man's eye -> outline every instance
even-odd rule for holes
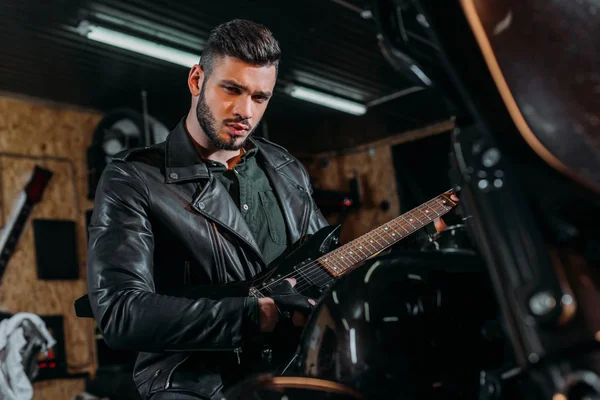
[[[269,98],[265,96],[255,96],[254,99],[256,102],[261,103],[262,103],[268,100]]]
[[[238,94],[240,93],[239,89],[234,87],[228,86],[224,87],[224,88],[227,92],[232,93]]]

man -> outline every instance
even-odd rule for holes
[[[143,398],[159,399],[217,398],[224,385],[234,382],[254,359],[240,351],[245,343],[260,333],[273,331],[279,320],[279,310],[283,306],[307,313],[310,309],[309,299],[297,295],[289,305],[283,295],[277,305],[272,298],[229,297],[218,299],[177,297],[188,286],[248,280],[261,271],[290,244],[326,225],[326,221],[312,201],[308,174],[301,164],[284,149],[265,140],[251,138],[265,111],[274,90],[280,54],[278,43],[266,27],[247,21],[235,20],[215,28],[207,41],[200,64],[193,66],[187,79],[193,102],[188,114],[161,144],[127,151],[117,156],[106,168],[99,183],[89,230],[88,272],[87,279],[90,302],[104,339],[111,348],[140,352],[134,371],[134,379]],[[301,313],[292,315],[297,325],[303,324]]]
[[[313,203],[308,175],[304,167],[284,149],[263,139],[251,138],[265,111],[274,90],[280,54],[278,43],[266,27],[249,21],[235,20],[216,27],[210,34],[199,65],[192,67],[187,80],[192,100],[190,111],[162,144],[122,152],[107,166],[98,185],[93,216],[90,222],[87,283],[92,310],[107,344],[112,348],[140,352],[134,370],[134,379],[142,398],[156,400],[174,399],[219,398],[224,388],[238,380],[256,360],[255,354],[240,351],[263,333],[277,331],[281,324],[291,325],[279,311],[288,310],[294,325],[301,326],[314,301],[293,292],[293,280],[283,283],[272,298],[232,297],[219,298],[207,293],[188,297],[186,289],[197,286],[248,280],[263,270],[291,244],[325,226],[327,222]]]

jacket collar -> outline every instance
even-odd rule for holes
[[[185,124],[185,116],[170,133],[166,140],[165,147],[165,167],[166,183],[174,183],[202,179],[208,179],[210,175],[209,169],[197,150],[192,139],[188,133]],[[257,148],[261,158],[267,163],[274,167],[276,170],[293,161],[291,157],[279,152],[269,152],[260,146],[260,140],[249,139]]]
[[[166,139],[165,158],[165,167],[166,183],[173,183],[205,178],[209,178],[210,174],[206,165],[196,149],[192,139],[188,133],[185,124],[185,116],[170,133]]]

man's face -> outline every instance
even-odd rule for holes
[[[259,123],[265,111],[274,88],[276,79],[276,70],[274,66],[266,66],[260,67],[249,65],[233,57],[225,56],[217,60],[210,76],[204,77],[196,111],[199,123],[210,142],[216,149],[235,150],[241,148]]]

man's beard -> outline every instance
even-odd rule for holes
[[[247,140],[252,134],[255,128],[252,128],[249,123],[245,123],[250,129],[248,134],[245,139],[240,142],[236,141],[240,138],[231,134],[228,140],[220,138],[218,132],[218,126],[214,116],[210,110],[205,98],[205,90],[204,90],[206,82],[204,82],[200,93],[196,111],[198,121],[200,126],[204,132],[210,143],[215,148],[225,150],[238,150],[244,146]],[[227,120],[228,123],[242,123],[244,120],[235,119]]]

